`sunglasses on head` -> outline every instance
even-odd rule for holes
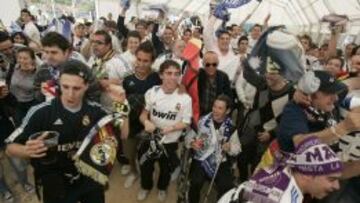
[[[211,67],[209,66],[217,67],[218,63],[205,63],[205,67]]]

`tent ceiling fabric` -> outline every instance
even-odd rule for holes
[[[284,24],[291,27],[297,27],[298,31],[306,31],[313,30],[315,26],[318,29],[322,27],[320,21],[323,16],[332,13],[349,15],[350,20],[353,19],[355,20],[350,22],[355,25],[348,31],[352,34],[358,34],[360,27],[360,0],[278,0],[263,0],[261,4],[256,11],[248,21],[248,23],[262,23],[265,16],[269,13],[271,13],[271,18],[268,24],[273,25]],[[186,11],[197,14],[206,19],[209,9],[209,4],[210,0],[156,0],[156,3],[165,3],[172,9],[177,11],[176,14],[182,11]],[[249,3],[237,9],[230,9],[231,15],[230,23],[239,23],[257,6],[258,2],[254,0]],[[152,4],[155,2],[154,0],[142,0],[141,3]]]

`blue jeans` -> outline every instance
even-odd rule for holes
[[[9,192],[9,188],[5,181],[4,176],[5,173],[3,163],[4,165],[5,157],[4,153],[0,151],[0,193],[2,193]]]
[[[7,184],[6,183],[4,176],[5,174],[4,161],[6,161],[6,157],[8,159],[10,164],[12,168],[15,173],[17,179],[19,183],[23,186],[26,184],[29,184],[28,178],[27,171],[28,162],[22,159],[12,157],[8,157],[3,151],[0,151],[1,154],[2,152],[2,155],[0,155],[0,192],[3,193],[10,190]]]

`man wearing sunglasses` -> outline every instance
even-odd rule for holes
[[[219,61],[218,54],[212,51],[209,51],[205,53],[203,60],[203,68],[199,69],[198,84],[199,93],[200,105],[200,115],[203,116],[212,111],[212,105],[218,95],[224,94],[232,98],[232,91],[231,91],[229,78],[227,74],[218,69]]]
[[[226,30],[221,28],[218,30],[214,31],[214,26],[217,20],[214,15],[209,18],[208,23],[204,28],[204,46],[206,51],[213,51],[218,54],[219,59],[218,64],[218,70],[225,72],[228,76],[230,81],[234,80],[237,69],[239,65],[239,57],[235,55],[230,43],[231,41],[231,37],[230,32]],[[216,39],[213,37],[215,32]]]

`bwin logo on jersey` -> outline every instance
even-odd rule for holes
[[[168,120],[175,120],[177,115],[177,113],[176,112],[172,112],[170,111],[166,113],[162,112],[159,112],[154,109],[153,110],[152,112],[153,116]]]

